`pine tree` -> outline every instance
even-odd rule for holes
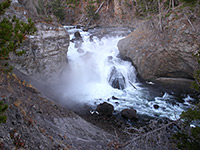
[[[33,21],[29,18],[27,23],[24,22],[19,20],[16,16],[11,17],[13,18],[6,18],[4,17],[0,23],[0,62],[1,64],[1,60],[8,60],[9,58],[9,54],[10,52],[14,52],[17,55],[21,55],[25,53],[25,51],[23,50],[17,50],[21,45],[26,38],[26,37],[24,36],[33,34],[37,29],[36,28]],[[8,107],[8,105],[4,104],[3,101],[0,101],[0,123],[5,123],[7,118],[6,114],[5,116],[4,114]],[[6,9],[11,6],[11,0],[6,0],[0,3],[0,15],[2,15],[4,14]],[[6,67],[13,68],[6,63],[7,64],[2,64]]]

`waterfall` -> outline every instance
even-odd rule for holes
[[[125,61],[120,58],[119,52],[117,46],[118,41],[126,35],[132,31],[127,28],[105,28],[93,29],[85,32],[80,29],[76,29],[72,26],[67,26],[64,28],[69,32],[71,41],[69,47],[67,56],[71,70],[68,74],[67,85],[63,84],[63,97],[69,98],[79,102],[95,106],[105,101],[111,103],[115,108],[115,109],[120,111],[126,108],[132,108],[136,109],[139,114],[143,114],[148,115],[154,117],[167,117],[171,119],[177,119],[182,111],[188,107],[188,105],[182,104],[177,102],[175,97],[167,93],[163,94],[162,96],[158,95],[153,95],[149,92],[147,88],[137,81],[136,76],[136,71],[131,62]],[[78,30],[80,33],[74,35]],[[173,104],[169,102],[169,101],[173,101]]]

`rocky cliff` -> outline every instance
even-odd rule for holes
[[[38,13],[35,13],[36,2],[28,5],[30,2],[21,1],[22,5],[17,1],[13,1],[11,6],[6,12],[5,16],[11,16],[16,15],[16,17],[23,21],[27,22],[27,18],[34,15],[36,24],[37,32],[32,36],[25,36],[26,39],[20,48],[20,50],[25,50],[25,54],[19,57],[13,54],[10,55],[11,60],[10,62],[13,66],[21,71],[26,74],[32,77],[41,81],[48,81],[52,80],[54,76],[58,75],[67,65],[67,61],[66,57],[68,49],[69,43],[69,36],[66,30],[62,26],[55,22],[47,23],[38,18]],[[32,8],[30,10],[26,10],[28,9],[32,4]],[[31,11],[33,13],[30,15],[29,15]]]
[[[62,26],[54,25],[43,23],[38,23],[36,24],[37,30],[38,30],[34,36],[31,36],[27,37],[27,39],[23,44],[20,49],[26,50],[26,54],[22,56],[18,57],[18,56],[11,55],[12,63],[15,67],[24,73],[36,79],[43,81],[51,80],[54,76],[59,75],[62,71],[67,65],[67,54],[69,43],[69,36],[68,34]]]
[[[186,16],[182,10],[172,12],[168,17],[163,17],[162,24],[162,31],[160,30],[158,18],[156,16],[150,19],[145,21],[137,26],[134,32],[129,35],[118,43],[118,47],[123,57],[130,58],[137,70],[141,77],[146,80],[154,80],[160,77],[183,78],[192,79],[194,73],[199,67],[198,63],[193,54],[200,49],[200,28],[199,19],[194,17],[191,23],[189,18]],[[192,16],[190,14],[190,19]]]

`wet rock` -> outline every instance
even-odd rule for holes
[[[159,107],[160,106],[156,104],[152,106],[155,108],[153,109],[158,109]]]
[[[117,106],[121,103],[118,102],[115,102],[115,103]]]
[[[79,24],[77,26],[76,24],[76,29],[79,29],[83,26]]]
[[[76,31],[74,34],[75,40],[82,40],[82,37],[79,31]]]
[[[124,89],[126,85],[124,76],[123,76],[121,72],[117,71],[117,70],[114,66],[111,72],[109,80],[109,84],[114,88],[122,90]]]
[[[112,96],[113,101],[114,100],[117,100],[120,99],[114,96]]]
[[[127,119],[133,120],[137,120],[137,113],[136,115],[137,111],[134,109],[125,109],[121,111],[121,116]]]
[[[114,110],[114,106],[106,102],[99,104],[96,109],[96,111],[97,111],[102,115],[111,116],[113,114]]]

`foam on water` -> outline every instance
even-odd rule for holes
[[[118,56],[119,52],[117,46],[118,41],[124,37],[120,36],[107,36],[100,38],[93,36],[92,41],[90,32],[84,32],[80,29],[75,29],[71,27],[71,29],[68,28],[68,32],[70,33],[70,39],[74,38],[74,33],[78,30],[81,34],[83,41],[78,43],[78,47],[76,42],[71,42],[69,47],[67,56],[70,64],[71,72],[70,81],[66,87],[64,87],[63,97],[68,97],[72,98],[77,101],[95,106],[100,103],[106,101],[114,105],[115,109],[120,111],[125,108],[132,108],[136,109],[139,114],[144,114],[155,117],[167,117],[171,119],[178,119],[180,114],[183,110],[188,107],[183,104],[176,102],[175,97],[166,93],[160,97],[153,97],[146,88],[143,88],[140,83],[137,82],[136,77],[136,73],[135,69],[130,62],[122,60]],[[109,83],[109,77],[114,66],[120,73],[122,73],[125,79],[126,85],[125,89],[121,90],[113,88]],[[158,105],[160,107],[158,109],[154,109],[154,105]],[[119,99],[111,99],[112,95]],[[174,101],[173,104],[168,101]]]

